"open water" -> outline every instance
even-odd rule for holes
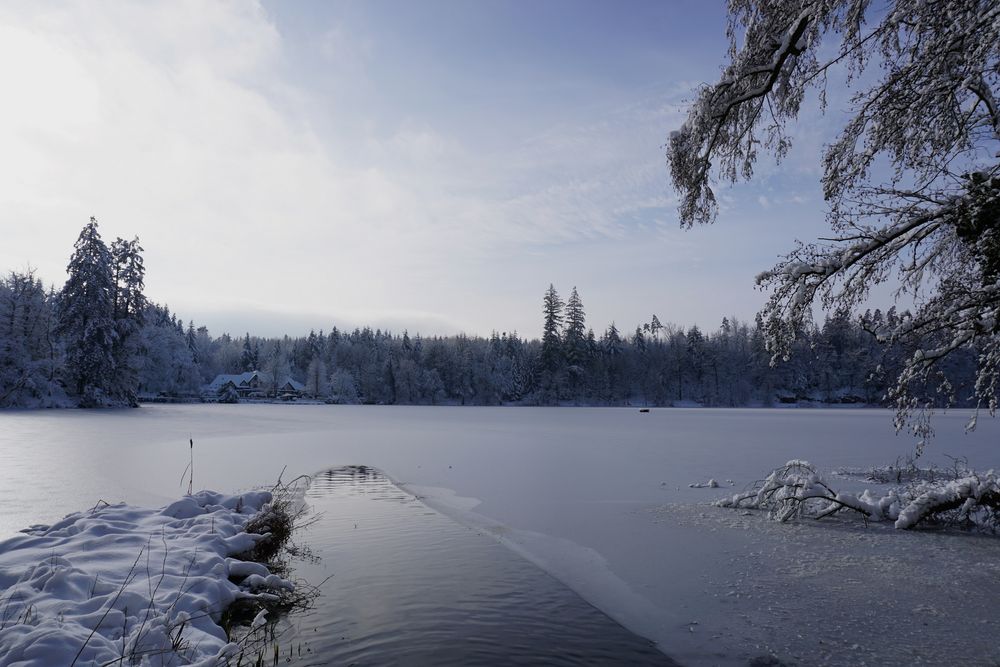
[[[299,538],[316,558],[295,563],[295,576],[321,585],[321,594],[312,608],[283,619],[275,630],[283,656],[291,652],[291,664],[372,665],[578,665],[583,664],[676,665],[652,644],[628,631],[556,580],[498,543],[492,536],[464,527],[428,507],[396,486],[379,470],[361,465],[330,469],[314,477],[306,501],[319,518]]]

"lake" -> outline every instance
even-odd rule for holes
[[[0,533],[4,538],[33,523],[47,523],[101,501],[162,505],[185,492],[190,438],[194,440],[194,487],[230,492],[269,483],[338,466],[365,465],[381,469],[405,491],[463,526],[475,528],[543,569],[628,629],[658,642],[670,656],[686,664],[737,664],[764,654],[819,664],[896,663],[945,657],[981,662],[997,657],[988,637],[1000,636],[1000,620],[992,602],[1000,592],[1000,554],[994,538],[949,535],[931,531],[900,533],[884,526],[858,527],[847,521],[778,526],[754,516],[708,507],[707,502],[740,489],[790,458],[805,458],[825,470],[886,464],[913,452],[913,439],[893,434],[888,410],[655,409],[644,415],[635,409],[262,405],[181,405],[114,411],[0,412]],[[1000,423],[984,416],[976,433],[964,434],[967,412],[936,416],[936,436],[925,459],[950,466],[947,456],[965,457],[977,469],[1000,468]],[[872,631],[873,609],[892,610],[895,640]],[[691,489],[688,484],[714,478],[726,489]],[[837,480],[844,489],[860,488],[858,481]],[[947,621],[964,613],[974,624]]]
[[[309,545],[309,556],[291,561],[294,577],[319,585],[322,592],[310,608],[283,616],[269,632],[292,664],[381,665],[452,665],[456,666],[622,664],[653,667],[677,667],[653,643],[629,632],[560,583],[481,532],[463,527],[402,491],[375,468],[348,465],[316,474],[305,497],[316,514],[297,542]]]

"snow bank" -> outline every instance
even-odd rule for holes
[[[238,599],[273,599],[273,591],[287,590],[292,584],[268,572],[265,566],[232,558],[252,547],[263,536],[244,533],[245,523],[273,499],[268,491],[229,496],[202,490],[158,510],[115,504],[73,514],[50,526],[34,526],[0,545],[0,667],[108,664],[122,660],[123,664],[163,665],[172,664],[216,665],[239,653],[240,645],[229,642],[220,622],[224,610]]]

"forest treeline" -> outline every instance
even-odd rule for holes
[[[63,289],[46,288],[31,270],[10,272],[0,280],[0,406],[17,407],[126,405],[160,397],[217,398],[203,388],[218,375],[260,371],[274,389],[288,378],[303,383],[308,396],[340,403],[495,405],[670,405],[741,406],[801,402],[885,404],[886,394],[912,350],[874,336],[909,314],[875,310],[858,317],[842,311],[803,328],[788,359],[772,365],[761,321],[745,322],[726,316],[714,330],[665,324],[656,316],[624,331],[612,323],[598,334],[588,325],[582,299],[574,287],[565,303],[551,284],[542,299],[540,339],[527,339],[515,332],[493,333],[488,337],[462,335],[424,337],[369,328],[317,330],[301,337],[217,336],[145,298],[142,249],[137,240],[103,243],[93,218],[77,239]],[[954,386],[959,397],[972,395],[976,359],[971,349],[947,358],[938,372]]]

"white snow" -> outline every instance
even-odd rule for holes
[[[272,499],[269,492],[252,492],[230,496],[203,491],[156,510],[123,504],[102,506],[68,516],[50,526],[36,526],[0,544],[0,667],[115,664],[124,656],[124,664],[162,665],[171,664],[214,665],[239,653],[240,645],[229,642],[218,622],[224,609],[238,599],[266,596],[269,591],[293,586],[257,563],[244,562],[230,557],[246,550],[262,537],[242,531],[248,519]],[[238,584],[229,580],[246,577]]]
[[[964,501],[963,509],[967,511],[974,501],[978,501],[986,493],[1000,494],[1000,486],[993,469],[981,476],[975,474],[940,485],[924,483],[919,487],[916,497],[900,510],[895,521],[895,528],[910,528],[920,519],[925,509],[946,503]]]

